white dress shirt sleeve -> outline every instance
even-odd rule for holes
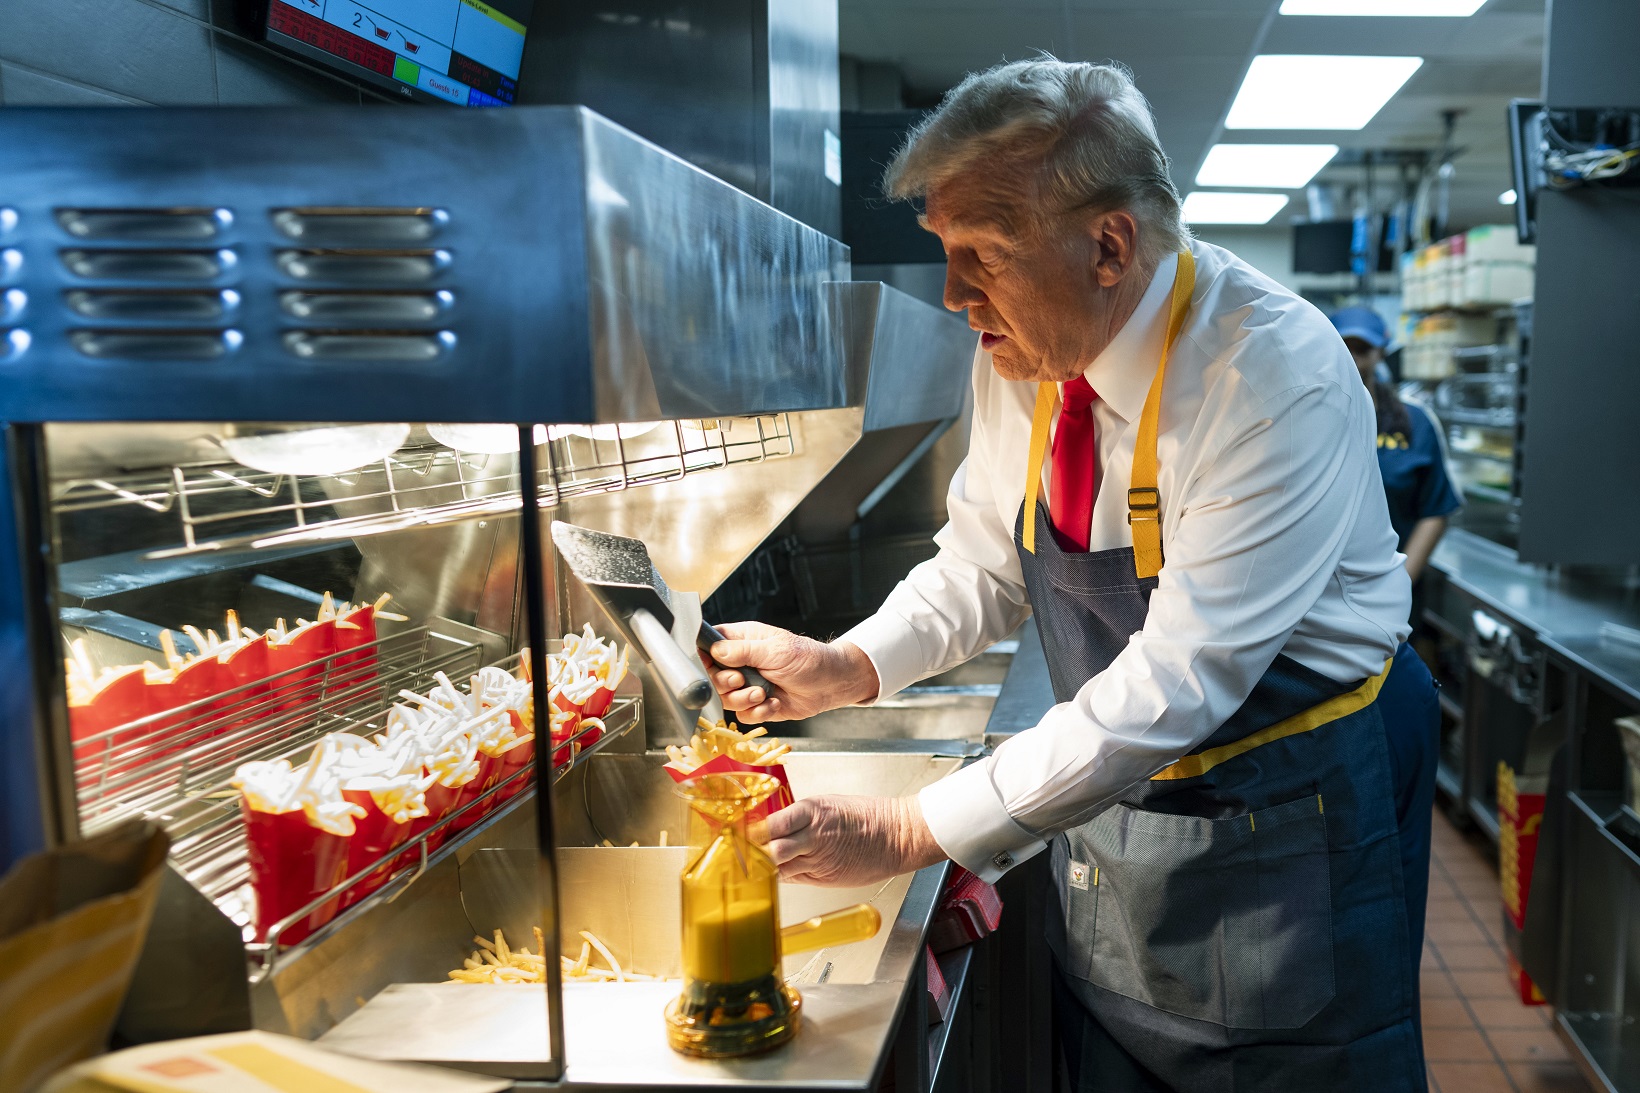
[[[1338,562],[1368,491],[1380,490],[1367,415],[1338,383],[1316,383],[1271,395],[1230,426],[1204,472],[1187,485],[1183,514],[1165,538],[1166,560],[1143,627],[1106,670],[1089,680],[1071,701],[1055,705],[1038,725],[1001,745],[993,755],[922,790],[919,801],[933,836],[954,860],[988,881],[1042,848],[1044,838],[1093,818],[1133,784],[1193,750],[1237,710],[1329,582],[1338,579]]]
[[[1028,598],[1013,541],[1013,527],[1002,524],[994,490],[993,467],[981,413],[974,414],[969,453],[953,477],[947,497],[948,524],[934,536],[938,555],[914,568],[875,614],[842,636],[865,652],[878,673],[880,698],[890,696],[922,678],[967,661],[1017,628],[1029,614]]]

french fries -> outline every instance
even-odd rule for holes
[[[666,748],[669,758],[668,767],[686,774],[692,773],[704,764],[721,755],[748,765],[765,766],[780,764],[791,747],[787,744],[766,738],[766,729],[760,726],[743,733],[721,721],[712,722],[701,716],[697,722],[698,731],[692,735],[690,743],[682,746],[670,745]]]
[[[476,983],[542,983],[545,979],[544,935],[537,926],[533,931],[536,950],[533,954],[528,948],[513,949],[508,945],[501,930],[495,930],[492,940],[477,936],[472,939],[480,947],[464,960],[463,967],[448,972],[450,981]],[[590,931],[580,931],[582,946],[577,958],[560,956],[562,977],[565,982],[618,982],[653,981],[666,978],[625,970],[605,943]],[[593,955],[601,957],[608,967],[597,967],[591,963]]]

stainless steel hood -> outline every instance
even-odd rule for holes
[[[842,341],[822,284],[848,277],[847,248],[581,107],[532,107],[489,111],[417,109],[171,109],[134,114],[126,109],[8,109],[0,113],[0,358],[0,420],[442,421],[579,423],[713,417],[845,406]]]

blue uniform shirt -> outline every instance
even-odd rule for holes
[[[1403,549],[1414,526],[1424,518],[1449,515],[1461,507],[1461,502],[1448,474],[1444,452],[1435,423],[1427,410],[1413,402],[1406,402],[1406,409],[1411,428],[1409,434],[1379,434],[1377,440],[1378,458],[1392,524],[1398,538],[1398,547]]]

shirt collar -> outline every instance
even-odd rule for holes
[[[1085,370],[1084,375],[1101,400],[1126,422],[1135,421],[1141,412],[1162,351],[1173,284],[1178,264],[1178,254],[1170,254],[1162,259],[1137,307],[1110,343]]]

